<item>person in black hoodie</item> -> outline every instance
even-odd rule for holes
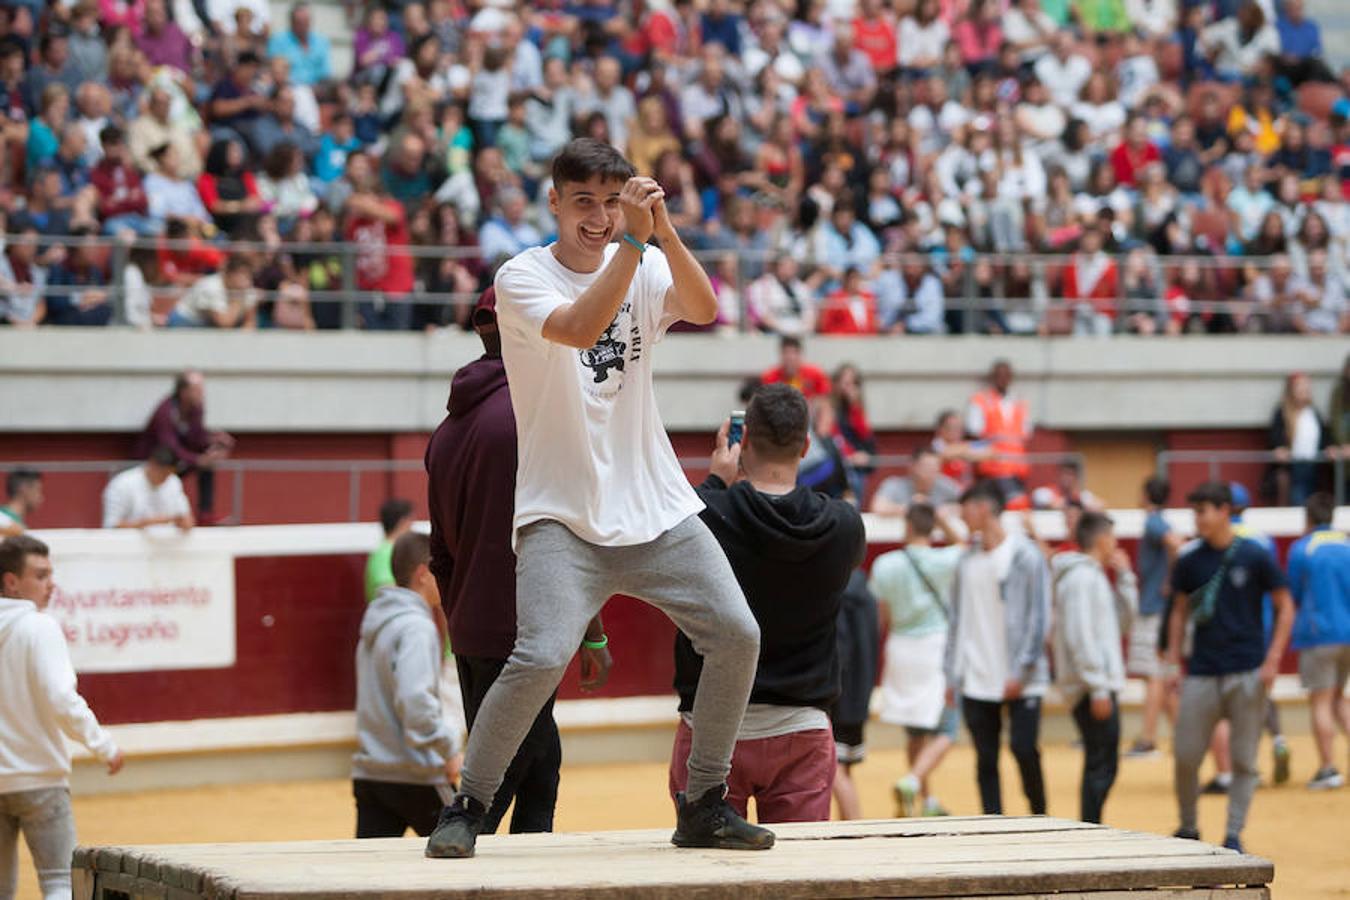
[[[510,545],[517,458],[516,428],[497,327],[494,289],[488,288],[477,301],[471,321],[484,346],[484,355],[456,371],[447,405],[447,415],[430,440],[425,457],[431,525],[431,572],[436,577],[446,614],[469,730],[473,727],[481,703],[512,652],[516,637],[515,556]],[[561,747],[551,698],[543,707],[508,768],[503,785],[485,819],[482,833],[494,833],[514,799],[510,833],[551,832],[559,783]],[[607,649],[582,648],[582,689],[597,690],[607,681],[611,660]],[[587,629],[587,640],[601,643],[605,634],[598,614]]]
[[[723,548],[761,630],[760,654],[753,689],[734,752],[727,799],[742,817],[753,795],[760,823],[829,820],[836,753],[828,712],[840,692],[840,663],[835,635],[842,595],[865,550],[864,526],[855,507],[796,484],[798,465],[806,450],[810,425],[807,404],[801,393],[788,385],[766,385],[755,393],[747,408],[743,441],[728,445],[729,422],[719,430],[710,473],[697,492],[707,507],[701,516]],[[691,732],[690,716],[703,662],[687,636],[676,633],[674,684],[680,699],[681,720],[669,769],[672,798],[684,789]]]

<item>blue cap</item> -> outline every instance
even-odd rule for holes
[[[1251,498],[1249,492],[1244,485],[1235,481],[1230,483],[1230,490],[1232,498],[1232,508],[1235,515],[1239,513],[1251,505]]]

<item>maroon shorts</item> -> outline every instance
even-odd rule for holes
[[[755,799],[758,823],[829,821],[831,814],[832,788],[836,766],[836,747],[830,729],[815,729],[774,737],[736,742],[728,783],[728,800],[740,815],[746,816],[749,797]],[[687,786],[687,763],[693,732],[682,720],[675,738],[669,774],[669,783],[672,799]]]

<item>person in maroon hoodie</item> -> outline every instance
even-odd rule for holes
[[[207,525],[219,522],[214,513],[214,465],[228,456],[235,444],[235,439],[226,432],[209,432],[204,425],[204,378],[201,372],[189,369],[176,376],[173,393],[157,405],[136,445],[137,458],[146,459],[158,447],[169,447],[177,457],[180,476],[195,472],[197,479],[199,513],[197,517],[198,524]]]
[[[437,578],[459,676],[467,724],[472,732],[479,707],[513,651],[516,637],[516,560],[511,541],[517,458],[517,435],[495,314],[495,290],[490,287],[479,297],[471,321],[483,344],[484,355],[455,372],[447,405],[447,416],[431,437],[425,456],[431,526],[431,571]],[[539,713],[511,763],[482,828],[483,833],[495,833],[508,806],[515,801],[510,833],[552,832],[561,761],[561,746],[551,698]],[[607,681],[612,660],[607,649],[581,648],[582,689],[596,691]],[[587,639],[596,640],[605,633],[598,614],[587,629]]]
[[[130,153],[121,129],[110,124],[101,130],[99,136],[104,156],[92,171],[90,179],[98,194],[98,210],[105,234],[113,235],[128,229],[140,236],[156,236],[163,231],[164,223],[149,216],[147,199],[139,172],[131,163]]]

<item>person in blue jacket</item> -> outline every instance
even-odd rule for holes
[[[1350,735],[1350,703],[1343,694],[1350,675],[1350,535],[1331,527],[1336,504],[1330,494],[1320,493],[1310,496],[1305,508],[1308,532],[1291,547],[1288,563],[1288,580],[1297,611],[1292,636],[1292,647],[1300,652],[1300,674],[1304,687],[1310,692],[1312,724],[1319,755],[1319,769],[1307,786],[1312,790],[1328,790],[1342,787],[1345,779],[1333,764],[1334,741],[1337,728]]]

